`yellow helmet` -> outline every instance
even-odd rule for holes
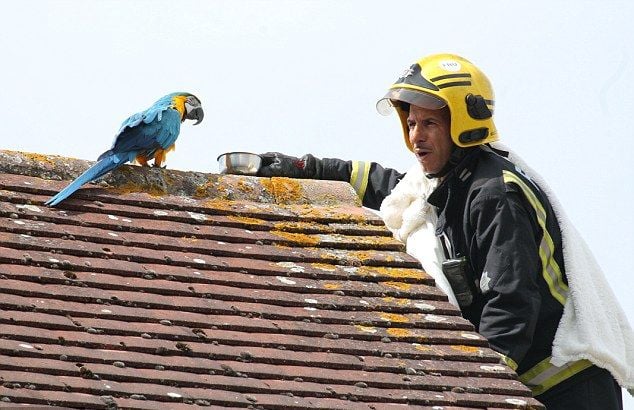
[[[409,130],[407,125],[408,109],[400,103],[411,104],[429,109],[440,109],[448,105],[451,116],[450,134],[453,141],[458,147],[467,147],[484,144],[498,140],[498,134],[493,121],[494,93],[488,78],[477,67],[467,60],[459,56],[451,54],[436,54],[423,58],[404,71],[382,99],[377,102],[376,107],[380,114],[388,115],[394,107],[399,116],[403,130],[405,142],[409,150],[413,151],[409,138]]]

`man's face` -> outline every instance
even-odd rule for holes
[[[442,169],[449,159],[453,148],[453,143],[450,136],[450,115],[447,107],[439,110],[433,110],[411,105],[407,121],[409,132],[409,140],[414,150],[414,152],[425,173],[430,174],[438,173]]]

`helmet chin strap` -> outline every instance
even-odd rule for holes
[[[468,151],[468,148],[458,147],[457,145],[453,144],[452,152],[448,160],[442,168],[438,172],[434,173],[425,173],[425,176],[429,179],[437,178],[441,178],[445,176],[457,166],[462,160]]]

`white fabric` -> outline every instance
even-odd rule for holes
[[[598,366],[609,370],[621,386],[631,390],[634,386],[634,333],[623,310],[619,305],[603,273],[583,239],[568,219],[556,197],[543,179],[517,155],[500,143],[493,143],[493,147],[509,152],[509,160],[516,165],[540,186],[551,202],[562,231],[564,264],[570,290],[559,326],[554,338],[551,363],[557,366],[583,359],[587,359]],[[384,201],[381,207],[381,214],[387,226],[397,238],[404,242],[408,253],[420,260],[423,267],[436,281],[437,285],[448,295],[450,301],[457,306],[457,302],[448,282],[442,273],[441,264],[445,257],[441,246],[435,235],[436,213],[426,200],[435,187],[435,182],[426,178],[419,165],[415,165]]]
[[[435,279],[437,285],[448,297],[451,303],[458,307],[456,298],[447,279],[443,274],[441,264],[444,259],[444,253],[441,245],[435,234],[435,228],[437,217],[435,210],[427,201],[427,197],[437,187],[437,179],[431,180],[425,177],[419,164],[415,164],[382,203],[380,213],[387,227],[392,231],[395,238],[405,243],[407,253],[418,259],[427,273]]]

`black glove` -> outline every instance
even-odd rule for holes
[[[300,158],[290,156],[277,152],[268,152],[260,155],[262,162],[257,174],[257,176],[268,177],[284,177],[306,179],[316,179],[316,168],[318,160],[314,156],[307,154]]]

